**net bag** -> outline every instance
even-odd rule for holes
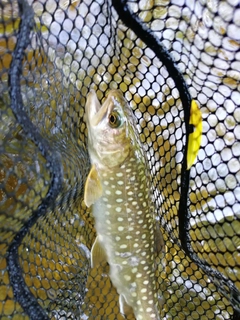
[[[90,251],[96,235],[91,210],[85,206],[83,199],[84,186],[90,167],[86,141],[87,133],[84,117],[86,98],[91,87],[102,103],[110,89],[121,89],[137,120],[139,133],[149,162],[155,209],[165,244],[165,252],[156,258],[157,291],[163,302],[159,311],[161,319],[240,319],[240,137],[240,94],[239,90],[240,68],[240,2],[235,0],[222,1],[214,0],[153,0],[149,1],[103,0],[40,0],[34,1],[0,0],[0,229],[0,319],[9,319],[124,319],[119,310],[118,295],[108,276],[109,266],[105,262],[97,268],[90,268]],[[195,162],[189,166],[188,155],[191,137],[196,129],[191,121],[192,100],[200,107],[202,122],[201,145]],[[135,319],[132,313],[126,319]]]

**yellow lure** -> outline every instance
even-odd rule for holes
[[[187,155],[187,170],[189,170],[195,161],[200,148],[202,137],[202,117],[200,109],[197,104],[195,100],[192,100],[190,114],[190,119],[189,124],[193,126],[193,132],[189,134],[188,146]]]

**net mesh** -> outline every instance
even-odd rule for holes
[[[91,248],[96,235],[93,217],[83,201],[84,183],[90,168],[86,144],[87,135],[84,114],[87,93],[94,88],[100,101],[104,100],[109,89],[121,89],[135,114],[144,148],[149,160],[156,211],[167,250],[163,258],[160,253],[156,260],[158,266],[156,272],[159,296],[164,297],[160,313],[162,319],[240,319],[240,301],[240,219],[240,95],[239,91],[240,67],[240,1],[192,0],[113,1],[109,0],[41,0],[30,2],[0,0],[0,9],[0,223],[0,313],[2,319],[124,319],[119,310],[118,295],[109,278],[107,263],[92,269],[89,262]],[[190,171],[186,169],[186,154],[188,138],[191,131],[189,123],[189,111],[191,98],[200,105],[203,121],[202,141],[197,159]],[[134,315],[129,314],[126,319],[134,319]]]

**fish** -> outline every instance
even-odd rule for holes
[[[97,236],[91,250],[91,266],[95,267],[104,261],[108,261],[110,278],[119,295],[120,312],[125,315],[131,310],[137,320],[160,320],[159,309],[160,302],[157,291],[155,274],[156,268],[156,257],[159,253],[164,251],[164,243],[162,234],[156,220],[153,202],[151,195],[151,187],[149,175],[149,165],[140,138],[133,112],[120,90],[110,90],[103,104],[101,105],[94,90],[91,90],[87,96],[85,116],[88,133],[88,149],[91,162],[91,169],[85,183],[84,198],[85,203],[88,207],[92,206],[92,211],[95,221]]]
[[[196,159],[201,145],[202,135],[202,117],[200,109],[198,105],[195,100],[192,100],[191,104],[190,115],[189,123],[192,130],[192,131],[189,135],[188,143],[187,158],[187,170],[190,170]]]

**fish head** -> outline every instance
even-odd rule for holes
[[[101,105],[94,90],[91,90],[87,98],[85,114],[88,132],[88,148],[92,164],[100,165],[109,167],[109,168],[121,165],[127,157],[129,153],[131,145],[131,139],[130,134],[133,118],[133,114],[120,90],[111,90],[103,104]]]

